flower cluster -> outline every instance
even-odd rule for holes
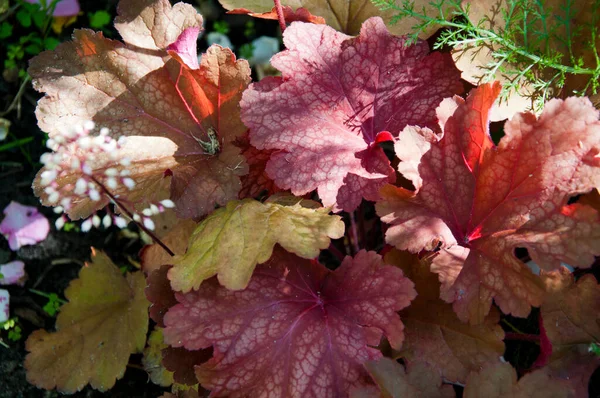
[[[119,154],[127,137],[112,138],[107,128],[101,128],[98,135],[92,135],[96,125],[90,120],[82,126],[77,126],[49,139],[45,145],[54,152],[42,154],[41,161],[44,166],[40,183],[48,197],[48,202],[55,206],[55,213],[60,214],[69,210],[74,203],[85,200],[99,201],[106,198],[121,207],[118,199],[119,195],[114,192],[120,189],[132,190],[136,185],[127,167],[131,165],[131,160]],[[120,228],[126,227],[129,221],[122,215],[117,215],[107,208],[107,214],[102,217],[95,213],[82,222],[81,229],[85,233],[93,227],[103,226],[107,228],[114,224]],[[174,206],[173,201],[164,200],[157,204],[153,204],[143,211],[143,216],[132,214],[134,221],[142,223],[147,229],[154,229],[154,224],[150,217]],[[57,229],[62,229],[68,218],[63,215],[55,221]]]

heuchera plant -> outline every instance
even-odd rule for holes
[[[600,114],[585,97],[549,101],[540,117],[522,112],[504,124],[504,137],[496,144],[489,134],[488,114],[500,90],[499,84],[481,85],[463,97],[464,85],[450,55],[431,51],[423,40],[407,46],[407,38],[393,35],[371,5],[345,21],[319,14],[320,6],[299,11],[277,2],[269,17],[277,17],[284,31],[285,50],[273,57],[272,65],[282,73],[251,84],[250,66],[227,49],[214,44],[197,61],[196,42],[203,18],[189,5],[161,0],[121,0],[115,25],[124,41],[109,40],[90,30],[76,30],[73,40],[33,59],[29,71],[38,90],[44,93],[36,112],[40,127],[49,134],[49,149],[33,188],[44,204],[53,206],[72,219],[85,219],[86,227],[136,222],[156,240],[141,253],[143,271],[123,275],[106,255],[98,251],[65,293],[69,301],[58,314],[56,332],[37,331],[27,340],[27,378],[38,387],[72,393],[88,385],[107,391],[124,374],[130,353],[143,351],[150,318],[155,327],[148,340],[143,363],[155,383],[170,387],[176,396],[199,396],[209,389],[211,396],[252,397],[454,397],[453,385],[463,386],[467,397],[530,396],[533,392],[563,397],[583,397],[590,376],[600,362],[587,348],[600,342],[600,286],[591,274],[577,279],[561,263],[585,270],[600,253],[600,215],[578,197],[600,186]],[[526,318],[533,307],[539,307],[541,356],[522,378],[503,358],[505,334],[499,324],[501,313]],[[524,249],[542,270],[539,276],[530,271],[518,249]],[[269,13],[272,6],[248,10],[231,1],[225,5],[242,13]]]

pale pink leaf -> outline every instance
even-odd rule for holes
[[[302,195],[316,189],[325,206],[334,206],[335,210],[351,211],[356,208],[362,199],[375,200],[379,197],[379,189],[386,183],[394,180],[395,174],[382,150],[377,144],[377,135],[385,131],[395,138],[406,125],[418,125],[438,131],[435,109],[443,99],[461,91],[459,72],[454,66],[448,54],[430,53],[427,43],[422,40],[411,46],[405,47],[406,39],[391,35],[380,18],[371,18],[364,23],[359,37],[351,37],[335,31],[329,26],[295,22],[285,31],[284,40],[287,50],[273,57],[270,63],[282,73],[282,78],[265,79],[251,86],[244,94],[241,103],[243,120],[250,129],[251,144],[259,149],[275,150],[266,166],[266,172],[280,188],[289,189],[296,195]]]

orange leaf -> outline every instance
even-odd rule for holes
[[[399,355],[410,361],[423,361],[439,372],[444,379],[453,382],[464,383],[470,371],[479,370],[485,363],[495,360],[504,354],[505,348],[503,341],[504,333],[498,323],[500,316],[494,308],[481,325],[471,325],[461,322],[452,309],[452,305],[444,302],[439,298],[439,284],[437,276],[430,272],[429,265],[408,252],[401,252],[394,249],[383,258],[386,263],[396,265],[403,270],[405,276],[414,282],[418,294],[409,307],[399,312],[405,325],[405,341]]]

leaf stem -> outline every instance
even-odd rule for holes
[[[358,234],[357,225],[355,217],[354,212],[350,212],[349,215],[350,220],[351,224],[350,231],[350,239],[352,243],[354,254],[358,253],[360,251],[360,247]]]
[[[41,291],[34,289],[29,289],[29,291],[40,296],[44,297],[48,299],[51,299],[51,295],[42,291]],[[68,301],[58,298],[55,300],[62,304],[66,304],[67,302]]]
[[[280,0],[274,0],[274,3],[277,14],[278,20],[282,33],[285,31],[286,27],[285,19],[282,7]]]
[[[343,261],[345,257],[345,254],[343,253],[331,242],[328,249],[338,260]]]

